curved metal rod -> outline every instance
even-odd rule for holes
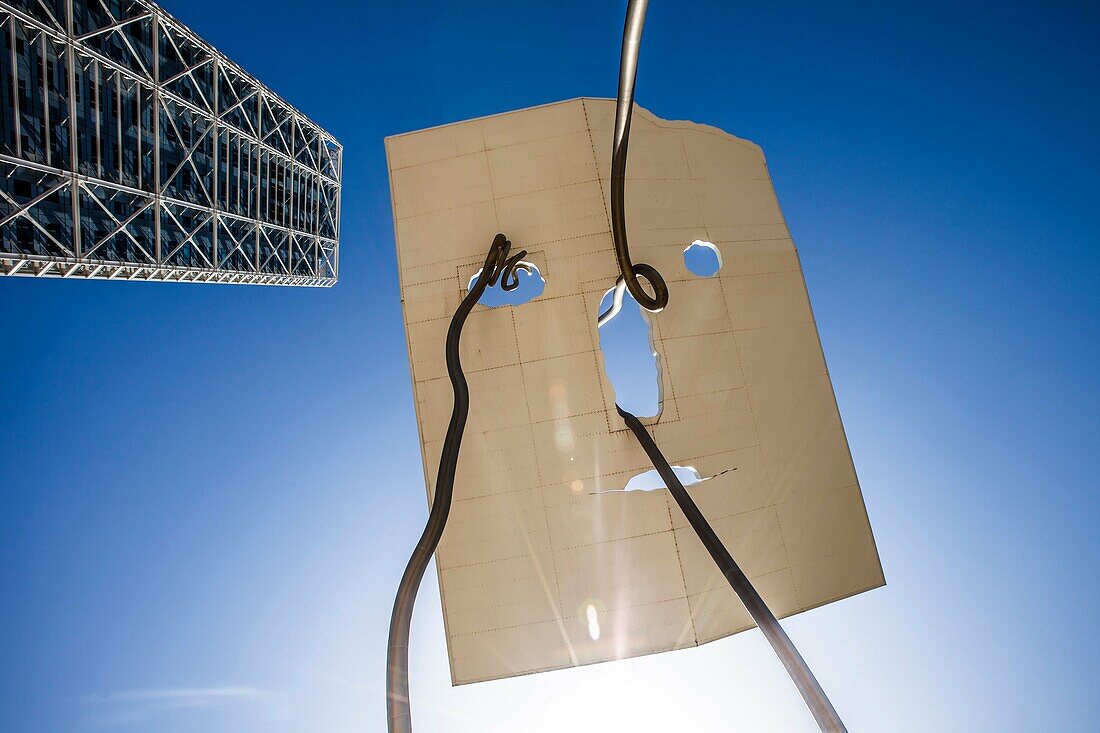
[[[529,270],[520,260],[527,252],[522,251],[512,257],[508,256],[511,244],[503,234],[498,234],[492,244],[480,275],[458,307],[451,321],[446,340],[446,363],[454,395],[454,404],[438,470],[434,497],[425,529],[412,554],[399,585],[390,622],[387,668],[387,700],[388,730],[392,733],[412,733],[412,727],[409,697],[408,662],[410,628],[415,598],[427,566],[441,539],[451,507],[459,451],[470,405],[468,386],[461,367],[459,350],[461,331],[468,316],[486,288],[501,280],[501,288],[513,291],[518,285],[517,269]]]
[[[640,46],[648,0],[629,0],[622,45],[612,156],[611,187],[611,213],[612,233],[619,269],[630,293],[641,306],[651,312],[658,312],[668,304],[668,290],[665,281],[655,268],[644,263],[632,264],[629,252],[624,209],[625,177],[630,129],[634,99],[634,91]],[[646,278],[653,290],[653,297],[646,292],[638,281],[639,277]]]
[[[846,728],[810,669],[774,615],[719,538],[682,484],[645,428],[635,416],[617,406],[619,413],[633,433],[694,530],[741,601],[776,653],[813,715],[821,731],[828,733],[846,733]]]

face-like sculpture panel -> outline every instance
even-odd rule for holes
[[[603,300],[618,278],[608,217],[613,100],[580,99],[387,138],[403,304],[429,500],[452,404],[443,348],[447,325],[496,232],[504,232],[545,280],[542,292],[524,305],[476,308],[463,331],[462,357],[473,400],[459,464],[451,519],[436,557],[454,682],[465,683],[693,646],[752,627],[752,622],[665,490],[618,491],[652,467],[617,414],[597,328]],[[709,126],[663,121],[638,108],[634,118],[625,194],[632,257],[657,267],[670,286],[669,306],[649,318],[660,414],[646,421],[668,461],[707,479],[690,487],[693,497],[777,616],[782,617],[870,589],[884,581],[795,252],[758,147]],[[695,242],[712,244],[721,268],[702,277],[691,269]]]

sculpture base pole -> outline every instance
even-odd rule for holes
[[[781,661],[823,732],[830,733],[846,733],[846,728],[810,669],[778,621],[722,542],[679,480],[648,432],[637,418],[621,408],[616,409],[634,434],[695,532]]]

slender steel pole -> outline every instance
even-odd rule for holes
[[[648,0],[629,0],[622,44],[612,156],[611,187],[611,208],[612,232],[618,265],[628,290],[637,302],[648,311],[657,312],[664,308],[668,301],[668,290],[665,282],[656,269],[644,263],[633,264],[630,258],[624,208],[626,168],[635,83],[641,40]],[[654,293],[652,297],[644,290],[638,280],[639,275],[650,283]]]
[[[446,363],[454,395],[454,405],[443,447],[428,521],[403,574],[395,600],[390,624],[387,667],[387,700],[388,730],[392,733],[412,733],[412,725],[409,697],[408,660],[410,628],[415,599],[426,568],[441,539],[451,507],[459,451],[470,405],[469,389],[461,367],[459,347],[462,329],[468,316],[488,286],[495,284],[498,278],[502,279],[502,290],[514,290],[518,284],[515,274],[516,269],[529,269],[520,260],[527,252],[522,251],[509,258],[510,243],[504,234],[498,234],[492,244],[480,275],[458,307],[450,323],[446,340]]]
[[[741,601],[776,653],[810,710],[822,731],[828,733],[846,733],[846,728],[807,664],[764,601],[723,544],[682,484],[645,428],[635,416],[619,407],[618,411],[645,451],[690,524]]]

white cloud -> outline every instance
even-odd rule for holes
[[[276,700],[279,696],[273,691],[247,686],[225,686],[221,687],[193,687],[134,689],[104,694],[92,694],[81,697],[77,700],[88,707],[88,723],[97,728],[109,728],[130,727],[147,723],[150,719],[177,711],[246,705],[265,700]]]
[[[260,698],[273,696],[273,692],[257,688],[237,686],[233,687],[190,688],[170,688],[129,690],[101,695],[89,695],[80,699],[88,704],[101,704],[135,702],[160,703],[190,703],[196,705],[205,705]]]

